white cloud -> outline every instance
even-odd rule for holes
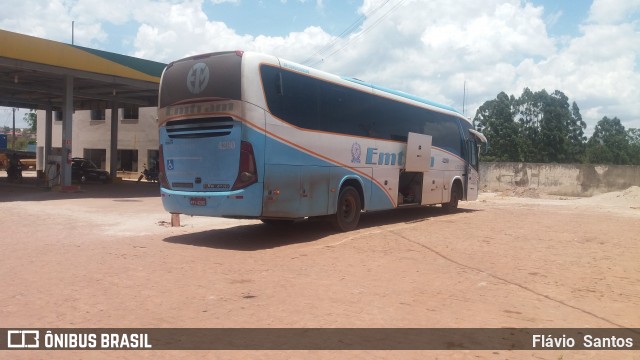
[[[594,0],[589,13],[589,22],[603,24],[613,24],[626,21],[636,15],[640,13],[640,0]]]
[[[329,40],[330,36],[318,27],[309,27],[301,32],[293,32],[284,37],[241,35],[221,22],[209,21],[198,1],[193,1],[170,5],[166,4],[162,11],[167,16],[159,17],[148,17],[139,20],[143,22],[138,31],[135,43],[137,50],[134,55],[139,57],[168,62],[176,59],[195,54],[226,50],[239,50],[264,52],[279,56],[293,58],[300,54],[313,51],[315,46],[323,44]]]
[[[515,1],[487,1],[480,4],[461,1],[409,1],[390,13],[392,4],[374,11],[382,3],[365,0],[360,12],[366,14],[376,11],[374,16],[365,21],[363,28],[375,27],[342,51],[324,61],[324,67],[333,72],[346,73],[365,80],[393,87],[450,105],[462,108],[463,86],[466,79],[469,93],[467,108],[470,102],[478,105],[496,96],[498,92],[511,90],[517,78],[516,66],[527,59],[542,59],[553,55],[556,51],[556,44],[547,34],[543,17],[543,9]],[[375,25],[381,16],[387,16]]]

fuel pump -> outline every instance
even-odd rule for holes
[[[46,180],[46,186],[50,188],[60,184],[60,168],[61,156],[49,156],[49,158],[45,172]]]

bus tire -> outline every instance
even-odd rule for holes
[[[458,204],[462,194],[461,191],[459,184],[455,183],[451,190],[451,194],[450,201],[447,203],[443,203],[442,206],[443,209],[448,212],[451,213],[455,212],[458,208]]]
[[[359,192],[354,187],[350,186],[347,186],[341,189],[338,199],[336,214],[331,218],[332,224],[336,230],[343,232],[354,230],[358,224],[362,208]]]

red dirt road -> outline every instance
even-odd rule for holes
[[[531,199],[482,194],[479,202],[461,202],[462,211],[449,215],[436,208],[412,209],[363,215],[359,230],[338,234],[330,232],[324,223],[304,222],[277,230],[255,221],[182,217],[182,228],[171,228],[153,185],[128,183],[115,185],[87,185],[82,193],[62,194],[0,185],[0,210],[2,214],[0,244],[0,327],[149,327],[484,327],[558,328],[563,327],[640,327],[640,193],[637,189],[586,199]],[[639,358],[638,352],[552,351],[496,351],[310,352],[230,352],[106,352],[7,352],[10,358],[247,358],[451,358]]]

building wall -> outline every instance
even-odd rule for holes
[[[147,160],[147,155],[149,150],[157,151],[159,146],[157,110],[154,106],[149,108],[139,108],[139,119],[123,119],[123,109],[119,109],[118,142],[117,146],[118,150],[137,150],[137,157],[134,161],[132,171],[141,171]],[[87,110],[77,111],[73,114],[72,137],[72,157],[85,157],[85,149],[92,149],[105,150],[106,156],[103,163],[96,163],[97,166],[110,171],[110,155],[111,109],[106,109],[105,120],[91,120],[91,111]],[[37,112],[37,130],[38,146],[37,153],[39,170],[44,169],[42,158],[45,140],[45,128],[46,112],[41,110]],[[62,121],[57,121],[54,112],[52,130],[52,145],[54,158],[61,155],[59,149],[62,145]]]
[[[542,193],[554,195],[575,196],[591,196],[595,194],[623,190],[633,186],[640,186],[640,166],[603,165],[581,164],[548,164],[526,163],[488,163],[480,163],[480,189],[487,191],[502,191],[517,188],[535,189]]]

